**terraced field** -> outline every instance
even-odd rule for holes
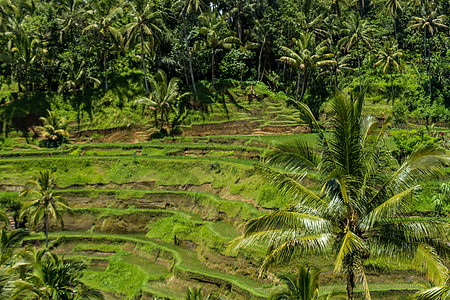
[[[57,194],[63,196],[73,208],[73,213],[64,215],[65,226],[63,230],[52,224],[50,237],[52,250],[67,257],[81,259],[87,262],[89,267],[83,278],[87,284],[103,291],[108,299],[123,299],[142,296],[142,299],[150,299],[154,296],[183,299],[189,286],[202,286],[204,292],[233,299],[264,299],[275,287],[274,274],[296,265],[272,270],[262,278],[257,278],[263,248],[231,255],[226,250],[226,243],[241,233],[245,221],[260,215],[265,211],[285,205],[289,201],[276,194],[272,188],[265,185],[254,171],[253,164],[263,159],[272,142],[287,139],[282,135],[258,136],[239,136],[185,137],[137,143],[72,144],[57,150],[0,150],[0,195],[3,199],[16,197],[27,181],[36,177],[39,170],[49,169],[55,172]],[[402,299],[421,287],[422,277],[413,274],[401,262],[394,268],[387,261],[368,261],[368,276],[375,299]],[[297,262],[323,267],[322,286],[324,291],[345,290],[343,275],[332,274],[332,258],[304,257]],[[45,237],[42,233],[35,233],[25,243],[40,245]],[[304,183],[316,189],[315,174],[310,173]],[[297,136],[310,140],[315,139],[313,134]]]

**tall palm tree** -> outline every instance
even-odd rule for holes
[[[91,84],[95,86],[99,85],[101,83],[97,78],[87,75],[85,67],[85,61],[79,61],[78,57],[74,55],[74,58],[69,58],[69,67],[67,80],[60,85],[58,89],[59,94],[65,91],[71,92],[73,101],[77,109],[77,119],[78,127],[80,124],[80,116],[82,100],[83,94],[85,89]]]
[[[400,0],[385,0],[385,11],[390,14],[393,18],[394,28],[394,36],[397,41],[397,18],[398,16],[403,10]]]
[[[350,49],[356,48],[357,52],[358,68],[359,78],[360,92],[362,91],[361,74],[360,44],[365,44],[369,48],[371,48],[371,36],[374,30],[365,20],[361,20],[358,14],[354,14],[350,16],[349,21],[344,21],[343,23],[344,27],[342,31],[344,37],[339,41],[339,45],[343,48],[345,53],[349,52]]]
[[[271,212],[248,222],[244,234],[231,243],[230,248],[263,245],[267,247],[266,257],[261,268],[262,272],[271,265],[289,261],[298,255],[335,253],[334,272],[345,272],[347,279],[347,295],[349,300],[354,300],[353,288],[358,277],[362,281],[365,298],[370,299],[369,287],[365,275],[363,263],[367,257],[387,257],[391,259],[408,259],[417,270],[424,271],[429,278],[440,284],[444,283],[448,271],[436,252],[440,250],[450,251],[448,243],[449,237],[448,223],[436,220],[422,220],[407,215],[413,208],[413,194],[420,186],[417,181],[429,175],[435,175],[441,167],[450,161],[444,150],[433,145],[425,146],[416,150],[396,171],[386,174],[390,162],[387,151],[383,146],[383,136],[390,122],[389,117],[378,131],[374,118],[362,116],[363,95],[354,100],[337,93],[331,103],[333,119],[333,130],[327,134],[319,127],[310,110],[304,106],[317,128],[320,142],[320,152],[302,140],[294,140],[279,145],[269,159],[269,166],[256,166],[266,181],[274,185],[280,192],[292,199],[291,204],[279,210]],[[312,168],[323,174],[320,192],[311,191],[301,183],[307,169]]]
[[[302,32],[299,39],[292,39],[293,47],[290,48],[282,46],[281,49],[287,54],[279,59],[284,62],[296,68],[298,73],[296,93],[296,101],[301,102],[304,96],[311,77],[314,70],[322,66],[332,65],[336,63],[333,58],[333,54],[328,53],[328,48],[325,40],[316,45],[314,33]],[[301,92],[299,96],[300,88],[300,81],[302,77],[302,83]]]
[[[438,32],[439,28],[448,28],[444,23],[446,16],[444,15],[437,15],[437,10],[429,11],[431,10],[422,9],[423,16],[420,17],[414,16],[411,21],[408,29],[415,29],[419,32],[423,30],[424,54],[424,62],[427,58],[427,52],[429,52],[428,66],[429,78],[429,92],[431,95],[431,77],[430,60],[432,49],[429,45],[429,41],[432,37],[435,32]],[[426,50],[429,49],[429,51]]]
[[[319,278],[321,271],[317,269],[312,269],[309,267],[301,266],[297,266],[298,272],[295,276],[290,274],[281,274],[277,276],[288,288],[286,289],[274,292],[269,295],[268,300],[321,300],[342,299],[346,299],[345,294],[339,293],[332,293],[325,295],[319,296]]]
[[[31,257],[30,267],[30,271],[25,274],[24,278],[19,279],[12,282],[13,288],[9,299],[59,299],[63,300],[76,299],[84,300],[95,299],[105,299],[100,291],[88,287],[80,280],[83,274],[82,271],[87,268],[83,262],[75,261],[66,261],[63,257],[59,257],[55,254],[49,252],[45,249],[34,250]]]
[[[155,75],[150,77],[149,80],[150,88],[151,92],[149,96],[137,99],[134,103],[135,105],[140,104],[146,105],[150,107],[154,112],[155,120],[155,126],[158,126],[158,112],[160,115],[160,130],[163,130],[164,123],[164,119],[168,120],[169,113],[173,110],[174,103],[178,97],[179,93],[179,84],[180,80],[176,77],[171,78],[169,82],[166,74],[163,70],[159,70]]]
[[[383,74],[389,73],[391,81],[391,90],[392,102],[394,102],[394,98],[393,75],[393,71],[401,72],[404,67],[402,64],[401,59],[403,55],[403,51],[400,49],[398,49],[398,43],[392,40],[383,41],[383,47],[378,52],[378,61],[374,65],[375,68],[383,65]]]
[[[82,16],[85,12],[84,10],[86,2],[82,0],[57,0],[58,8],[58,14],[59,18],[57,20],[61,23],[63,27],[60,31],[60,42],[63,43],[64,35],[67,34],[69,42],[73,42],[74,38],[73,30],[80,26],[82,20]]]
[[[90,24],[83,29],[83,32],[93,32],[101,36],[104,74],[105,91],[108,91],[108,56],[107,41],[112,40],[118,42],[122,42],[123,38],[119,29],[114,26],[116,18],[122,13],[122,8],[120,3],[115,0],[98,0],[89,2],[93,7],[86,12]]]
[[[190,49],[188,38],[186,22],[186,16],[194,12],[198,12],[202,13],[202,7],[205,4],[200,0],[177,0],[174,4],[175,7],[180,7],[180,15],[182,19],[183,27],[184,41],[185,49],[188,59],[189,67],[191,78],[193,88],[195,96],[197,96],[197,92],[196,88],[194,75],[193,71],[191,54]]]
[[[223,18],[215,12],[209,15],[201,15],[200,19],[203,25],[199,30],[200,34],[206,35],[204,42],[211,50],[211,74],[213,87],[215,84],[215,56],[217,51],[221,48],[229,49],[235,44],[241,43],[239,39],[231,35],[231,32],[227,29],[227,24]]]
[[[50,217],[61,224],[63,226],[64,224],[60,210],[62,209],[72,211],[65,199],[60,196],[56,196],[52,190],[53,178],[53,174],[50,170],[40,171],[40,175],[38,179],[27,182],[26,187],[20,195],[23,197],[26,196],[30,196],[31,200],[24,204],[19,215],[23,216],[28,215],[30,224],[35,227],[43,218],[45,226],[45,242],[47,250],[48,248],[48,230]]]
[[[156,10],[154,3],[148,0],[137,0],[135,1],[130,1],[129,5],[131,9],[128,15],[130,16],[131,22],[124,27],[125,32],[127,36],[127,45],[129,45],[132,40],[138,38],[140,45],[141,58],[144,74],[144,81],[147,95],[151,94],[148,87],[146,63],[145,62],[145,37],[147,37],[152,50],[156,37],[162,32],[160,28],[161,16],[160,11]]]

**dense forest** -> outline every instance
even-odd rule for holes
[[[53,1],[6,0],[1,2],[1,56],[2,106],[9,101],[22,101],[21,109],[2,108],[3,131],[7,132],[16,116],[23,117],[23,109],[37,110],[26,101],[47,102],[58,95],[78,113],[92,113],[93,99],[103,96],[110,89],[128,88],[126,81],[135,85],[135,98],[149,96],[154,86],[175,77],[168,92],[186,96],[169,99],[171,109],[177,111],[178,123],[186,110],[205,110],[211,99],[205,96],[205,91],[211,91],[221,81],[229,79],[248,82],[263,82],[273,91],[284,91],[290,98],[293,105],[303,102],[308,104],[317,117],[321,105],[335,89],[366,90],[376,94],[380,101],[389,101],[393,105],[392,112],[398,123],[406,122],[408,117],[427,123],[444,122],[450,120],[449,66],[448,1],[401,1],[397,0],[375,1],[307,1],[194,1],[121,1],[111,0],[83,1],[79,0]],[[38,115],[42,116],[46,110],[41,107]],[[156,74],[163,69],[164,78]],[[151,105],[164,107],[163,102]]]

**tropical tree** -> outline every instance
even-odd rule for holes
[[[385,5],[385,11],[390,14],[393,18],[394,28],[394,36],[397,41],[397,18],[398,16],[403,10],[400,0],[386,0]]]
[[[244,234],[232,242],[230,247],[247,247],[261,244],[267,246],[266,256],[261,268],[261,272],[274,265],[289,261],[298,255],[335,253],[334,272],[345,272],[347,279],[347,295],[350,300],[354,299],[353,288],[358,277],[362,281],[365,298],[370,299],[369,287],[365,275],[363,261],[369,257],[387,257],[391,260],[408,259],[417,270],[424,271],[429,278],[442,285],[446,279],[448,270],[438,255],[438,251],[448,251],[449,224],[441,221],[417,219],[408,215],[414,204],[413,194],[421,186],[416,182],[428,175],[435,175],[439,168],[450,161],[444,150],[434,145],[426,145],[413,152],[397,170],[386,174],[390,162],[388,152],[383,145],[383,137],[390,122],[389,118],[385,120],[380,130],[376,130],[378,123],[372,118],[362,116],[363,95],[351,100],[338,92],[331,103],[333,119],[333,129],[326,136],[308,108],[303,106],[317,126],[321,148],[319,152],[303,140],[293,140],[279,145],[268,160],[269,166],[259,165],[255,167],[267,182],[271,183],[282,193],[291,199],[291,204],[279,210],[271,212],[248,222]],[[317,192],[309,190],[301,182],[306,170],[312,168],[323,174],[322,188]]]
[[[59,257],[55,254],[49,252],[45,249],[36,250],[32,253],[29,272],[26,273],[24,277],[12,282],[13,289],[9,299],[58,299],[62,300],[81,299],[85,300],[90,299],[105,299],[100,291],[88,287],[80,280],[83,274],[82,271],[87,268],[83,262],[75,261],[66,261],[63,257]]]
[[[310,80],[313,74],[313,71],[319,67],[336,64],[331,53],[325,53],[329,50],[324,40],[316,45],[315,40],[315,35],[312,33],[302,32],[299,39],[292,39],[293,47],[290,48],[282,46],[281,49],[287,54],[279,59],[284,62],[296,68],[298,76],[297,80],[296,99],[301,103]],[[300,96],[299,97],[300,87],[300,81],[303,77]]]
[[[325,295],[319,296],[319,278],[321,271],[317,269],[312,269],[309,267],[301,266],[297,266],[298,272],[295,276],[291,274],[281,274],[277,276],[288,288],[283,290],[274,292],[269,295],[268,300],[317,300],[340,299],[347,299],[344,293],[332,293]]]
[[[82,100],[84,93],[85,89],[92,83],[93,86],[96,86],[100,84],[100,82],[97,78],[87,75],[85,64],[85,61],[80,61],[77,55],[72,58],[68,58],[69,65],[68,75],[67,80],[60,85],[57,92],[61,93],[64,91],[68,91],[72,96],[73,102],[77,109],[77,119],[78,127],[80,124],[80,117]],[[62,132],[62,135],[68,135],[67,132]],[[49,116],[53,113],[49,112]],[[65,127],[63,126],[57,126],[60,127]]]
[[[383,47],[378,52],[378,61],[374,65],[375,68],[381,66],[384,74],[389,73],[391,81],[391,90],[392,102],[394,102],[394,98],[393,75],[393,71],[401,72],[404,68],[403,63],[402,65],[401,59],[403,55],[403,51],[400,49],[398,49],[398,43],[393,40],[383,41]]]
[[[83,14],[86,12],[84,10],[86,2],[82,0],[58,0],[58,17],[59,15],[58,21],[64,27],[60,31],[60,41],[62,44],[64,37],[67,33],[69,42],[73,42],[75,36],[73,31],[79,27],[81,23]]]
[[[67,130],[68,124],[67,120],[64,118],[58,118],[56,111],[47,110],[48,116],[46,117],[41,117],[39,121],[43,122],[43,126],[39,126],[38,128],[41,132],[41,136],[43,139],[40,144],[45,147],[58,147],[67,142],[67,138],[69,134]]]
[[[21,69],[21,71],[23,78],[23,84],[25,91],[25,99],[28,99],[29,86],[28,84],[29,74],[29,70],[31,66],[35,61],[37,54],[38,49],[37,46],[39,41],[35,38],[31,37],[24,31],[14,33],[13,46],[11,50],[13,54],[14,52],[16,62]]]
[[[183,25],[184,43],[185,47],[185,51],[188,58],[189,67],[194,93],[197,97],[197,92],[196,88],[194,75],[193,71],[191,54],[188,37],[186,22],[186,15],[190,14],[193,12],[198,12],[202,13],[202,6],[205,6],[201,0],[179,0],[174,3],[174,7],[180,7],[180,15],[182,19]]]
[[[149,106],[154,112],[155,120],[155,126],[158,127],[158,112],[160,116],[160,130],[163,131],[164,122],[165,118],[169,124],[168,118],[169,114],[173,109],[173,106],[179,95],[179,84],[180,80],[176,77],[171,78],[169,82],[165,72],[160,69],[154,76],[149,77],[149,83],[151,92],[148,97],[142,97],[138,99],[134,102],[134,105],[141,104]]]
[[[160,28],[161,14],[156,8],[153,2],[146,0],[138,0],[134,1],[130,1],[129,3],[131,10],[129,14],[131,21],[124,28],[127,38],[127,47],[131,41],[137,38],[140,44],[141,59],[144,73],[144,81],[147,95],[151,94],[150,93],[147,80],[147,72],[145,58],[145,49],[144,44],[146,44],[145,37],[148,37],[148,44],[151,52],[153,51],[155,40],[158,34],[162,32]]]
[[[21,246],[22,239],[30,234],[27,231],[21,230],[8,231],[3,228],[0,233],[0,267],[4,267],[11,259],[14,255],[14,251]]]
[[[443,300],[450,299],[450,277],[449,277],[444,285],[432,287],[421,291],[417,293],[414,295],[414,299],[419,300]]]
[[[240,40],[236,37],[232,36],[227,27],[227,24],[224,20],[222,16],[218,16],[215,12],[209,15],[201,15],[200,19],[203,24],[199,31],[201,35],[202,34],[206,36],[204,42],[211,50],[211,71],[212,81],[213,87],[215,84],[215,56],[218,50],[222,48],[229,49],[235,44],[239,44]]]
[[[437,10],[430,10],[422,9],[423,16],[420,17],[414,16],[411,21],[408,29],[415,29],[419,32],[423,30],[424,54],[424,62],[427,58],[427,52],[429,52],[428,66],[429,80],[429,92],[431,95],[431,78],[430,59],[433,48],[428,45],[430,44],[429,39],[431,39],[435,32],[438,32],[439,28],[448,28],[444,23],[446,16],[444,15],[437,15]]]
[[[50,170],[45,170],[40,172],[40,175],[38,179],[27,182],[26,187],[20,195],[21,197],[28,196],[32,199],[24,204],[21,210],[20,214],[23,218],[26,214],[29,218],[30,223],[34,228],[43,218],[45,227],[45,242],[47,250],[48,248],[48,238],[49,220],[51,218],[58,222],[64,227],[64,223],[60,209],[71,211],[65,199],[60,196],[56,196],[52,190],[53,178],[53,174]]]
[[[357,52],[358,68],[360,91],[362,91],[361,74],[360,44],[365,44],[369,48],[371,48],[371,36],[374,30],[365,20],[361,20],[358,14],[354,14],[350,16],[349,21],[344,21],[343,24],[344,27],[342,31],[344,37],[339,41],[339,45],[343,48],[345,53],[356,47]]]
[[[110,40],[121,43],[123,39],[122,35],[119,29],[114,26],[116,18],[122,13],[122,8],[116,0],[97,0],[95,1],[91,1],[92,8],[85,12],[89,20],[90,24],[83,29],[83,32],[92,32],[101,36],[102,50],[103,62],[104,76],[105,90],[108,91],[108,51],[107,42]]]

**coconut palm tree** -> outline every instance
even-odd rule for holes
[[[155,120],[155,126],[158,127],[158,112],[160,116],[160,130],[163,131],[164,122],[165,118],[169,124],[168,117],[169,113],[173,110],[174,101],[175,102],[179,95],[179,84],[180,80],[176,77],[171,78],[169,82],[166,74],[163,70],[159,70],[155,75],[149,78],[149,83],[151,92],[148,97],[142,97],[138,99],[134,102],[134,105],[141,104],[149,106],[154,112]]]
[[[374,65],[375,68],[381,66],[384,74],[389,73],[391,81],[391,90],[392,102],[394,102],[394,98],[393,75],[393,71],[401,72],[404,68],[403,63],[402,65],[401,59],[403,55],[403,51],[400,49],[398,49],[398,43],[393,40],[383,41],[383,47],[378,52],[378,61]]]
[[[138,39],[140,44],[141,59],[144,73],[144,81],[147,95],[151,94],[150,93],[147,80],[147,72],[145,60],[145,49],[144,44],[146,43],[145,38],[147,36],[151,51],[153,50],[155,41],[158,35],[162,32],[160,28],[161,19],[161,15],[160,11],[156,10],[154,3],[148,0],[138,0],[134,1],[129,1],[130,10],[129,15],[132,21],[123,27],[127,37],[127,47],[133,39]]]
[[[28,216],[30,224],[34,227],[43,219],[45,227],[45,241],[46,247],[48,250],[48,239],[49,219],[51,218],[58,222],[64,227],[64,224],[60,209],[71,211],[65,199],[60,196],[56,196],[52,190],[53,178],[53,174],[50,170],[45,170],[40,172],[40,175],[38,179],[27,182],[26,187],[20,195],[21,197],[28,196],[32,199],[24,204],[20,212],[21,217]]]
[[[411,21],[408,29],[415,29],[419,32],[423,30],[424,54],[424,61],[426,61],[427,56],[427,52],[429,52],[428,66],[429,80],[429,92],[431,95],[431,77],[430,60],[432,49],[429,45],[429,39],[441,28],[448,28],[444,23],[446,16],[444,15],[437,15],[437,10],[430,11],[432,10],[422,9],[423,16],[420,17],[414,16]]]
[[[197,96],[197,92],[196,88],[194,75],[193,71],[191,53],[188,38],[186,22],[186,16],[193,12],[198,12],[202,13],[202,7],[205,4],[200,0],[179,0],[174,3],[174,7],[180,7],[180,15],[182,19],[183,25],[183,29],[185,49],[188,59],[189,67],[192,83],[193,88],[195,96]]]
[[[101,37],[103,62],[105,87],[106,92],[108,89],[108,58],[107,41],[112,40],[120,43],[123,39],[122,35],[119,29],[114,26],[115,20],[122,12],[121,4],[117,1],[113,0],[98,0],[89,2],[92,7],[93,8],[86,11],[90,24],[83,29],[83,32],[93,32]]]
[[[93,299],[105,299],[100,291],[88,287],[80,280],[83,274],[82,271],[87,268],[83,262],[75,261],[66,261],[63,257],[59,257],[55,254],[49,252],[46,249],[36,250],[32,253],[29,271],[25,274],[24,278],[12,282],[13,289],[8,299],[59,299],[63,300],[76,299],[84,300]]]
[[[266,181],[272,184],[282,193],[291,199],[291,204],[279,210],[271,212],[248,222],[244,234],[230,244],[230,248],[250,247],[261,244],[267,248],[266,256],[261,268],[261,273],[270,266],[282,263],[304,254],[334,254],[334,271],[346,273],[348,300],[354,300],[353,288],[358,277],[362,282],[365,298],[370,300],[370,295],[363,264],[368,257],[387,257],[391,260],[408,259],[417,270],[424,271],[429,278],[442,285],[446,278],[448,271],[436,252],[443,250],[448,251],[449,224],[438,220],[422,220],[407,215],[412,211],[414,199],[413,193],[421,187],[417,181],[429,175],[435,175],[441,167],[450,161],[444,150],[433,145],[423,146],[410,155],[396,171],[386,173],[390,162],[387,151],[383,145],[383,136],[390,121],[389,117],[377,131],[377,120],[362,115],[363,96],[351,100],[338,92],[331,103],[333,119],[333,130],[327,134],[319,127],[310,110],[304,105],[304,109],[311,117],[318,130],[321,151],[312,147],[308,143],[298,139],[280,144],[268,160],[268,165],[257,165],[257,169]],[[322,186],[317,193],[305,187],[301,182],[308,168],[323,173]]]
[[[397,41],[397,18],[399,14],[403,11],[402,4],[400,0],[386,0],[385,5],[385,11],[393,17],[394,29],[394,36]]]
[[[365,44],[369,48],[371,48],[371,36],[374,30],[365,20],[361,20],[359,14],[354,14],[350,16],[349,21],[344,21],[343,23],[344,27],[342,31],[344,37],[340,40],[338,44],[343,48],[345,53],[356,47],[357,52],[358,68],[359,78],[360,92],[362,91],[361,74],[360,44]]]
[[[40,129],[43,140],[41,141],[43,146],[48,147],[58,147],[62,144],[67,142],[67,138],[69,134],[67,130],[68,124],[67,120],[64,118],[58,118],[56,111],[47,110],[48,116],[46,117],[41,117],[39,121],[43,122],[43,126],[38,127],[39,131]]]
[[[333,58],[333,54],[328,53],[328,47],[325,40],[316,45],[314,33],[302,32],[299,39],[292,39],[293,46],[290,48],[282,46],[281,49],[287,54],[279,59],[284,62],[296,68],[298,73],[296,93],[296,101],[301,102],[305,94],[308,85],[314,70],[320,67],[335,64],[335,60]],[[302,83],[301,92],[299,96],[300,88],[300,81],[302,77]]]
[[[432,287],[421,291],[417,293],[414,295],[414,299],[419,300],[445,300],[450,299],[450,277],[449,277],[444,285]]]
[[[58,87],[58,93],[62,93],[63,91],[67,91],[71,93],[73,101],[77,109],[77,119],[78,127],[80,124],[80,116],[82,100],[83,95],[86,88],[91,84],[94,86],[99,86],[100,82],[97,78],[87,75],[85,68],[85,61],[80,61],[76,55],[72,58],[68,58],[69,64],[68,76],[66,81]]]
[[[239,44],[240,40],[236,37],[232,36],[223,17],[214,12],[209,15],[201,15],[199,18],[203,25],[199,30],[199,33],[205,35],[204,43],[207,47],[211,48],[211,73],[213,87],[215,84],[215,56],[218,50],[222,48],[229,49],[235,44]]]
[[[319,278],[321,271],[317,269],[312,269],[309,267],[301,266],[297,266],[298,272],[295,276],[291,274],[281,274],[277,276],[288,288],[283,290],[274,292],[269,295],[268,300],[321,300],[342,299],[346,299],[345,294],[339,293],[332,293],[325,295],[319,296]]]

